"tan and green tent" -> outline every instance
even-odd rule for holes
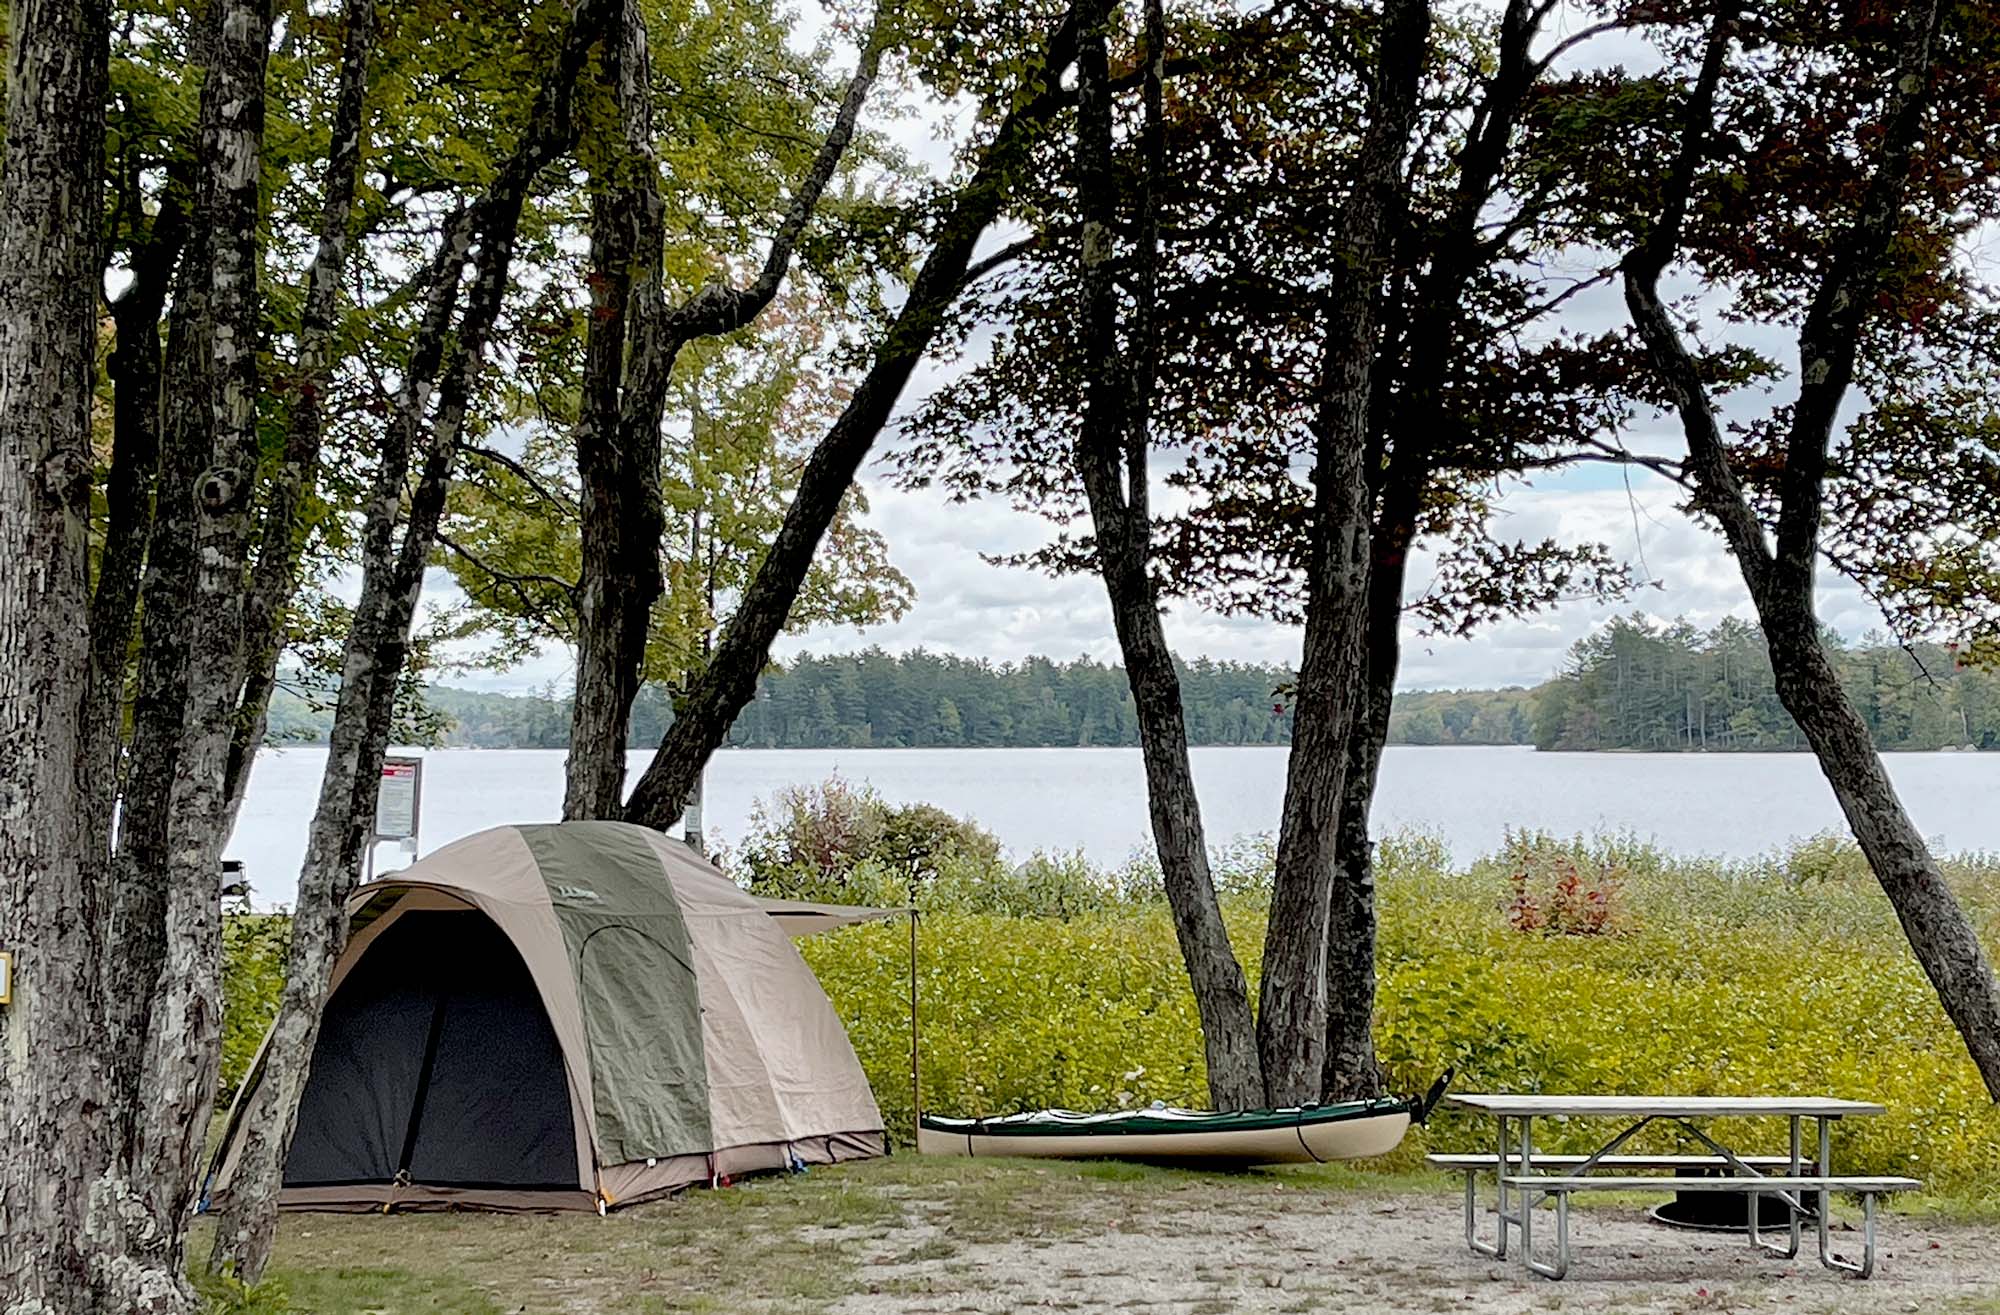
[[[642,827],[604,821],[499,827],[452,843],[408,868],[358,888],[351,905],[351,939],[337,967],[285,1171],[281,1206],[328,1209],[443,1206],[604,1209],[722,1176],[884,1154],[883,1120],[839,1018],[789,938],[901,912],[756,899],[676,840]],[[212,1195],[226,1197],[261,1057],[239,1095],[211,1177]]]

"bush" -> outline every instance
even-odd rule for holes
[[[224,1105],[233,1100],[276,1014],[284,980],[291,921],[287,914],[236,914],[223,919],[223,1020],[218,1105]]]
[[[1603,935],[1613,930],[1622,917],[1615,901],[1624,878],[1623,868],[1596,864],[1587,869],[1574,855],[1551,851],[1544,845],[1510,842],[1507,856],[1513,869],[1509,877],[1511,896],[1505,911],[1509,925],[1519,932],[1574,936]]]
[[[891,805],[868,787],[855,788],[836,777],[816,787],[788,787],[754,809],[748,835],[740,851],[718,857],[751,891],[774,897],[886,906],[913,905],[921,910],[1067,918],[1105,907],[1118,896],[1113,884],[1079,855],[1036,854],[1016,867],[1005,862],[998,839],[971,820],[958,818],[930,804]]]
[[[298,1310],[283,1284],[273,1279],[251,1286],[229,1274],[217,1275],[196,1264],[190,1268],[191,1281],[202,1304],[203,1315],[292,1315]]]

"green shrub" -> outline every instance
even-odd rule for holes
[[[215,1274],[198,1265],[191,1268],[191,1279],[202,1305],[203,1315],[292,1315],[297,1310],[288,1291],[282,1283],[272,1279],[255,1285],[246,1284],[231,1274]]]
[[[990,913],[1024,917],[1071,917],[1106,907],[1120,896],[1116,884],[1079,855],[1036,854],[1017,866],[1005,861],[998,839],[975,823],[928,804],[891,805],[870,788],[852,786],[836,777],[816,786],[787,787],[754,808],[748,834],[740,849],[717,859],[751,890],[766,896],[886,906],[912,905],[928,912]]]
[[[291,919],[285,914],[237,914],[223,919],[223,1006],[222,1049],[218,1105],[231,1102],[276,1014],[283,985]]]

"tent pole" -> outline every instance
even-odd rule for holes
[[[910,910],[910,1033],[913,1124],[913,1138],[920,1138],[921,1116],[921,1093],[919,1057],[918,986],[918,912],[914,904]]]

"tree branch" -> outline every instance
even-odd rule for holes
[[[460,452],[503,468],[518,478],[542,499],[571,517],[577,515],[577,504],[574,498],[560,494],[550,489],[538,475],[521,462],[498,451],[478,444],[461,441],[458,446]]]
[[[750,323],[774,298],[790,267],[797,242],[812,219],[854,135],[858,117],[875,82],[891,31],[897,0],[880,0],[838,113],[813,162],[795,192],[756,277],[748,286],[736,290],[719,283],[707,286],[669,314],[666,323],[669,361],[682,345],[696,339],[731,332]]]
[[[1663,209],[1640,244],[1622,262],[1626,301],[1636,328],[1675,405],[1690,452],[1688,468],[1697,482],[1695,505],[1716,518],[1753,594],[1762,597],[1768,588],[1773,561],[1763,527],[1729,463],[1727,447],[1698,368],[1658,293],[1659,278],[1677,251],[1699,164],[1713,123],[1714,104],[1732,42],[1735,0],[1728,0],[1715,16],[1696,83],[1681,117],[1680,143],[1665,186]]]
[[[1788,433],[1776,538],[1777,564],[1791,588],[1810,587],[1823,508],[1826,453],[1842,401],[1852,380],[1862,329],[1900,220],[1932,80],[1933,52],[1943,7],[1940,0],[1905,8],[1903,19],[1910,26],[1899,49],[1894,76],[1885,107],[1879,159],[1859,211],[1816,292],[1799,336],[1801,384]]]

